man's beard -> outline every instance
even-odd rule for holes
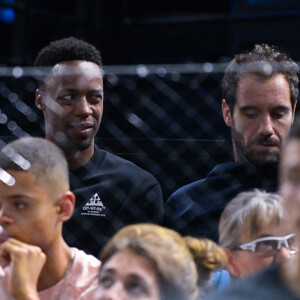
[[[60,140],[57,140],[56,142],[63,151],[68,153],[72,155],[73,154],[78,152],[79,151],[83,151],[89,148],[92,143],[93,143],[94,137],[95,136],[91,136],[88,138],[80,140],[82,141],[78,140],[74,141],[74,140],[68,138],[66,135],[62,134]]]
[[[262,150],[260,151],[252,149],[254,145],[265,144],[271,145],[280,148],[280,141],[276,138],[272,138],[269,136],[263,136],[261,135],[256,138],[252,140],[246,145],[243,138],[243,135],[237,132],[233,126],[231,129],[234,151],[235,161],[251,163],[258,167],[262,167],[279,163],[280,154],[280,150],[274,151],[276,150]]]

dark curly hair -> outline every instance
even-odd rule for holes
[[[51,67],[62,61],[83,60],[95,63],[101,68],[102,66],[102,62],[100,52],[91,44],[77,38],[73,37],[68,37],[66,38],[60,39],[52,42],[41,50],[38,54],[36,59],[34,65],[38,67]]]
[[[297,74],[299,71],[298,65],[289,57],[285,53],[278,51],[275,47],[264,44],[258,45],[257,43],[252,51],[236,55],[226,68],[222,83],[222,93],[223,99],[225,99],[229,107],[232,114],[233,114],[234,106],[236,102],[236,93],[239,80],[246,74],[252,74],[261,80],[265,80],[277,74],[282,74],[288,82],[290,91],[290,98],[292,107],[297,100],[299,92],[298,85],[298,78]]]
[[[101,70],[102,66],[102,61],[100,53],[93,45],[77,38],[73,37],[65,38],[53,41],[39,52],[34,63],[34,67],[52,67],[58,63],[65,61],[82,60],[94,63],[98,65]],[[36,76],[36,78],[40,87],[44,87],[44,78],[48,71],[43,71]]]

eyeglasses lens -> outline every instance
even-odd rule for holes
[[[285,240],[272,240],[260,241],[256,243],[256,245],[255,252],[260,255],[263,256],[270,256],[276,254],[277,251],[280,250],[281,246],[283,246],[288,249],[292,252],[289,254],[293,254],[299,251],[294,237],[290,238]]]
[[[279,241],[273,240],[267,240],[265,241],[261,241],[256,243],[256,247],[255,252],[260,255],[265,256],[269,256],[274,254],[277,250],[277,242]]]

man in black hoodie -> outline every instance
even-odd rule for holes
[[[168,206],[167,225],[184,234],[207,237],[218,241],[218,224],[221,213],[227,203],[240,192],[255,188],[259,188],[271,192],[277,192],[277,170],[281,146],[289,131],[293,121],[299,91],[298,89],[297,64],[285,54],[266,44],[256,45],[251,52],[236,55],[226,68],[222,85],[223,95],[222,108],[224,120],[227,126],[231,128],[234,157],[235,162],[228,162],[217,165],[205,178],[185,186],[174,192],[168,200]]]

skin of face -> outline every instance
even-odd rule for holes
[[[290,92],[288,83],[282,74],[278,74],[273,76],[264,81],[260,80],[253,75],[248,74],[241,78],[237,86],[236,101],[232,115],[228,106],[225,100],[223,100],[222,107],[224,120],[227,126],[231,127],[234,154],[236,162],[246,162],[261,166],[277,163],[279,159],[281,146],[287,135],[293,122],[293,118],[296,104],[292,107],[290,99]]]
[[[50,242],[54,240],[59,234],[58,213],[59,207],[56,201],[50,200],[47,190],[40,185],[37,184],[35,175],[29,172],[13,171],[7,171],[15,178],[16,182],[13,186],[8,186],[0,180],[0,225],[3,227],[6,239],[11,237],[28,244],[39,246],[42,249],[48,249]]]
[[[228,271],[234,276],[239,277],[243,277],[251,274],[256,272],[261,269],[268,266],[273,263],[278,263],[282,261],[286,258],[291,257],[288,250],[283,246],[281,246],[280,250],[273,256],[264,257],[256,254],[257,253],[247,250],[240,250],[234,251],[227,249],[224,249],[228,257]],[[250,242],[256,239],[264,237],[275,236],[279,237],[284,236],[290,233],[286,226],[272,226],[272,228],[266,229],[260,232],[255,236],[250,238],[250,237],[246,235],[242,235],[241,238],[237,244],[241,244]]]
[[[101,267],[100,274],[100,285],[98,290],[96,299],[101,300],[128,300],[132,299],[141,300],[159,300],[160,298],[158,280],[153,268],[147,259],[139,255],[127,251],[125,252],[118,252],[114,255]]]
[[[300,140],[293,139],[288,142],[283,152],[281,164],[281,169],[280,192],[284,200],[285,208],[289,217],[290,225],[293,230],[299,237],[300,231],[300,167]]]
[[[59,63],[52,68],[51,74],[46,78],[44,87],[36,91],[36,104],[39,109],[43,111],[45,123],[46,138],[60,146],[65,152],[70,153],[89,150],[93,155],[94,138],[100,126],[103,110],[103,82],[102,73],[98,65],[91,62],[77,60]]]

